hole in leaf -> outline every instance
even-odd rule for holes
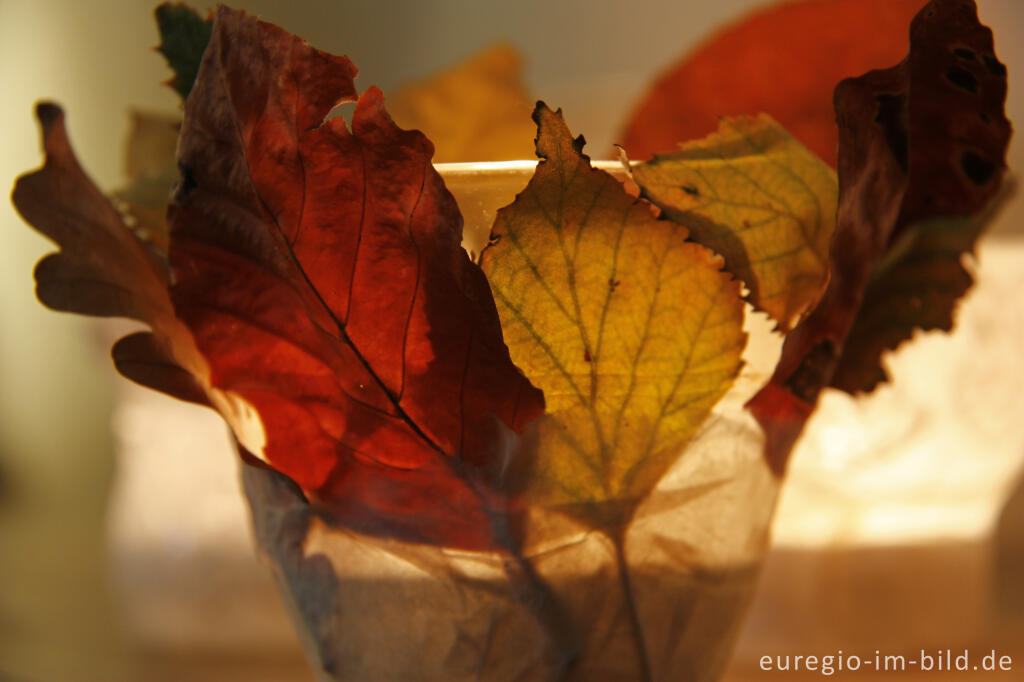
[[[356,105],[356,102],[345,102],[334,107],[325,118],[325,120],[341,117],[350,128],[351,128],[352,121]]]
[[[1005,77],[1007,73],[1006,67],[994,57],[990,56],[984,56],[983,59],[985,65],[992,74],[998,77]]]
[[[967,177],[976,185],[985,185],[991,180],[996,170],[996,165],[972,151],[966,151],[962,154],[960,163],[961,168]]]
[[[897,94],[881,94],[877,96],[878,110],[875,121],[882,126],[886,143],[890,149],[894,157],[904,171],[908,169],[908,143],[906,97],[905,93]]]
[[[975,53],[971,50],[967,48],[959,47],[953,50],[954,55],[964,60],[973,62],[977,61]]]
[[[977,79],[968,71],[959,67],[954,66],[949,68],[945,74],[947,79],[956,86],[972,93],[977,93],[979,86]]]

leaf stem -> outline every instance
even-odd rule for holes
[[[503,569],[519,603],[530,612],[548,637],[553,650],[553,658],[549,660],[555,671],[556,679],[562,679],[578,662],[581,643],[568,615],[550,587],[523,552],[515,539],[505,510],[495,509],[486,493],[469,479],[466,484],[477,496],[490,519],[497,549],[507,552],[507,559],[502,562]],[[448,459],[447,462],[463,480],[468,480],[459,461]]]
[[[618,572],[623,593],[623,600],[630,622],[630,628],[640,668],[638,682],[653,682],[642,626],[633,596],[632,584],[624,550],[624,538],[621,530],[616,528],[609,536],[614,546]]]

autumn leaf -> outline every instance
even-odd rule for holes
[[[434,162],[499,161],[532,157],[534,128],[529,118],[533,103],[522,82],[522,57],[513,46],[497,44],[425,79],[401,86],[390,96],[389,113],[400,127],[422,131],[435,146]],[[132,117],[127,168],[130,184],[114,194],[125,206],[144,238],[152,240],[165,252],[167,248],[165,212],[169,194],[178,176],[174,152],[180,122],[167,117],[135,112]],[[168,83],[185,99],[193,84],[198,66],[208,41],[212,20],[205,20],[185,5],[165,4],[157,7],[156,16],[162,42],[160,47],[175,75]]]
[[[513,360],[545,392],[548,413],[538,421],[539,443],[529,478],[528,499],[537,504],[558,508],[600,527],[622,523],[675,459],[737,375],[745,339],[738,283],[721,270],[721,258],[687,239],[686,228],[656,219],[649,205],[629,195],[615,178],[593,167],[582,152],[583,138],[573,139],[561,116],[540,103],[533,114],[538,126],[537,155],[542,159],[528,186],[510,206],[500,210],[493,231],[494,244],[484,251],[482,265],[491,283]]]
[[[170,275],[77,166],[54,107],[41,109],[47,157],[43,170],[20,180],[14,199],[27,220],[61,244],[62,252],[41,262],[38,273],[41,298],[50,306],[92,314],[131,315],[151,324],[156,336],[134,335],[114,348],[147,384],[166,389],[171,376],[195,389],[189,395],[213,403],[228,419],[243,446],[295,481],[338,524],[364,532],[464,548],[507,548],[495,519],[504,504],[495,488],[517,431],[543,411],[543,398],[511,363],[485,277],[460,247],[462,217],[430,162],[431,145],[419,132],[398,129],[384,111],[381,93],[374,88],[359,96],[351,131],[341,119],[323,120],[335,104],[356,99],[352,62],[316,50],[300,39],[248,15],[221,8],[186,111],[178,151],[183,175],[170,210]]]
[[[496,44],[421,80],[402,85],[390,97],[389,111],[396,124],[403,128],[421,130],[435,145],[434,163],[513,160],[532,157],[534,129],[528,117],[534,103],[522,81],[522,56],[512,45]],[[212,20],[204,19],[194,10],[183,4],[164,3],[157,7],[155,14],[161,39],[158,49],[165,57],[175,75],[168,83],[185,100],[194,82],[202,55],[209,41]]]
[[[47,255],[36,267],[37,295],[42,303],[53,309],[91,315],[128,317],[148,323],[154,332],[140,332],[124,338],[113,349],[114,362],[126,377],[185,400],[208,403],[205,383],[209,374],[188,333],[176,318],[167,290],[168,276],[165,260],[127,228],[115,207],[87,177],[74,156],[64,125],[64,112],[54,104],[44,103],[37,107],[46,159],[42,169],[19,178],[12,193],[12,202],[27,222],[60,245],[60,252]]]
[[[631,167],[633,176],[645,197],[661,208],[667,217],[687,227],[693,239],[724,257],[726,268],[748,286],[750,303],[771,315],[786,332],[794,320],[817,300],[828,278],[828,249],[834,228],[838,187],[834,172],[772,120],[765,115],[722,120],[717,134],[684,144],[680,150]]]
[[[806,0],[771,4],[729,26],[673,66],[655,82],[629,119],[621,142],[632,158],[640,159],[673,150],[679,142],[702,137],[716,130],[718,118],[766,112],[795,138],[830,165],[835,168],[837,136],[832,105],[832,91],[839,81],[875,68],[883,68],[901,59],[907,51],[907,25],[925,0]]]
[[[494,542],[490,503],[480,488],[503,463],[505,440],[543,410],[543,399],[510,361],[486,279],[460,247],[462,221],[454,201],[430,163],[432,147],[421,133],[401,130],[387,117],[380,92],[373,87],[358,99],[350,131],[342,119],[323,120],[338,103],[355,100],[354,68],[347,58],[331,56],[276,27],[222,7],[196,83],[187,103],[178,154],[185,178],[170,211],[172,300],[212,368],[213,384],[253,405],[265,430],[263,456],[351,527],[453,546],[490,547]]]
[[[161,44],[156,48],[165,58],[174,73],[173,77],[168,83],[184,100],[188,97],[196,78],[203,53],[210,39],[212,28],[212,19],[202,17],[192,8],[184,4],[161,3],[155,10],[155,15],[161,37]]]
[[[831,249],[832,277],[820,304],[787,338],[780,361],[769,385],[751,401],[751,408],[767,432],[770,463],[781,472],[789,451],[823,387],[833,385],[848,391],[870,390],[884,375],[878,363],[883,350],[909,337],[913,329],[949,328],[957,297],[969,286],[970,277],[960,262],[960,255],[971,248],[980,230],[980,222],[1001,188],[1010,127],[1003,110],[1006,93],[1006,68],[994,55],[991,31],[979,23],[973,0],[932,0],[915,18],[911,26],[910,53],[900,65],[839,83],[835,96],[840,148],[838,173],[840,190],[836,235]]]
[[[397,124],[404,128],[421,130],[434,143],[436,150],[435,163],[514,160],[532,157],[534,129],[528,118],[534,101],[527,94],[522,81],[522,58],[516,49],[508,45],[498,44],[473,55],[466,60],[421,81],[404,85],[391,96],[390,111]]]
[[[971,287],[973,279],[963,263],[964,254],[972,252],[977,241],[1011,191],[1004,182],[1004,191],[974,215],[936,218],[911,225],[897,244],[892,245],[872,270],[859,310],[845,342],[843,353],[830,383],[833,387],[852,393],[870,391],[888,378],[882,366],[883,354],[911,338],[916,330],[952,330],[958,301]]]

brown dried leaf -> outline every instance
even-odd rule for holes
[[[895,318],[884,310],[894,300],[885,288],[907,275],[924,282],[950,276],[949,244],[969,248],[979,229],[964,221],[983,212],[1000,190],[1011,128],[1003,109],[1006,93],[1006,67],[995,58],[991,31],[978,22],[974,0],[932,0],[912,21],[910,54],[900,65],[839,83],[835,95],[840,147],[838,174],[840,189],[836,236],[831,249],[832,278],[820,304],[787,338],[779,364],[769,385],[751,401],[751,408],[767,431],[770,463],[781,472],[792,445],[823,387],[836,384],[848,391],[869,390],[881,377],[877,362],[881,349],[905,339],[910,325],[923,328],[944,327],[959,292],[967,287],[962,269],[954,275],[962,281],[926,306],[917,292],[916,303]],[[914,272],[922,255],[927,257],[925,272]],[[883,319],[882,327],[872,327],[874,319]],[[936,254],[933,245],[945,245]]]
[[[45,103],[36,108],[42,129],[45,163],[41,169],[18,179],[11,198],[24,219],[59,245],[61,250],[44,258],[36,267],[37,295],[44,304],[54,309],[92,315],[129,317],[149,324],[153,331],[127,337],[114,346],[113,356],[121,372],[134,380],[183,399],[206,402],[203,385],[208,379],[208,369],[192,343],[191,335],[176,318],[167,290],[168,275],[164,259],[134,234],[111,203],[87,177],[73,154],[64,125],[64,113],[56,105]]]

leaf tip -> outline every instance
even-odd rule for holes
[[[211,38],[213,29],[213,13],[208,13],[205,19],[197,10],[183,3],[163,2],[154,9],[154,15],[161,41],[154,49],[163,55],[168,65],[174,73],[169,84],[183,100],[187,99],[196,80],[202,56]],[[217,16],[221,15],[226,8],[219,6]]]
[[[761,426],[765,437],[764,455],[767,463],[773,474],[780,478],[785,474],[789,456],[802,430],[804,424],[813,410],[813,405],[805,403],[788,391],[770,382],[746,404],[746,408],[750,411]]]
[[[570,130],[564,119],[562,109],[553,110],[542,100],[538,100],[531,117],[537,126],[537,135],[535,139],[536,153],[539,159],[546,160],[554,153],[553,147],[563,146],[567,140],[573,152],[589,166],[591,158],[582,152],[586,144],[585,137],[581,134],[573,138]]]
[[[42,128],[44,139],[49,136],[51,130],[56,126],[62,124],[64,115],[63,109],[55,103],[50,101],[42,101],[36,104],[35,114]]]

